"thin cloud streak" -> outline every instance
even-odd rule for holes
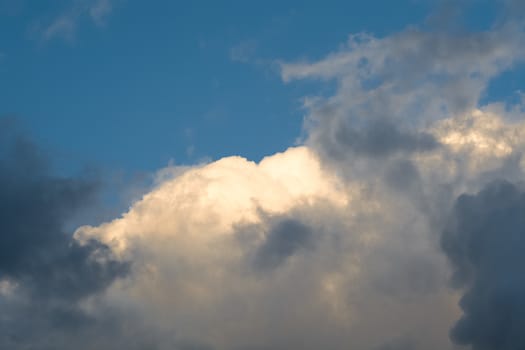
[[[58,38],[64,39],[68,41],[73,41],[76,35],[77,29],[81,21],[87,18],[95,25],[99,27],[104,26],[114,7],[116,0],[74,0],[71,5],[55,18],[46,24],[41,23],[37,25],[36,29],[41,35],[42,40],[47,41]]]

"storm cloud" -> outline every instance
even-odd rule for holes
[[[15,327],[20,323],[25,323],[26,328],[31,319],[46,323],[51,328],[73,327],[88,321],[89,317],[85,315],[78,306],[79,302],[104,291],[115,279],[126,276],[129,271],[129,264],[116,259],[107,245],[93,239],[82,243],[76,241],[66,229],[77,212],[95,203],[99,185],[97,181],[86,178],[67,178],[52,175],[44,155],[33,143],[2,121],[4,128],[1,133],[0,158],[0,281],[4,288],[1,298],[3,303],[12,301],[12,306],[19,305],[10,311],[3,310],[8,320],[0,323],[1,330],[0,344],[8,344],[12,347],[24,344],[27,339],[34,336],[22,333],[35,331]]]
[[[453,283],[466,291],[459,302],[464,314],[451,331],[452,340],[460,344],[471,345],[474,350],[517,349],[525,347],[525,337],[522,330],[525,324],[525,279],[523,271],[525,264],[525,193],[522,187],[505,181],[497,181],[489,184],[477,194],[471,195],[464,194],[457,199],[450,221],[442,236],[442,247],[452,263],[454,270]]]

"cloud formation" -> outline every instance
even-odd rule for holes
[[[512,159],[517,179],[522,175],[523,162],[514,156],[523,150],[525,126],[522,122],[511,122],[487,107],[462,116],[444,119],[425,130],[441,146],[425,152],[403,152],[383,158],[382,165],[366,179],[347,173],[340,177],[311,147],[296,147],[254,163],[240,157],[230,157],[196,167],[169,167],[159,172],[156,187],[120,217],[98,226],[84,226],[77,229],[62,257],[79,256],[78,263],[59,259],[52,271],[78,277],[71,297],[62,297],[68,290],[60,280],[51,285],[62,288],[38,300],[50,300],[36,323],[32,325],[33,343],[48,333],[47,344],[54,349],[66,349],[79,342],[89,349],[93,344],[102,349],[122,347],[133,349],[284,349],[293,348],[316,349],[323,347],[333,349],[454,349],[448,331],[462,315],[472,313],[471,308],[458,303],[462,290],[478,292],[472,281],[484,277],[485,271],[472,273],[467,281],[450,288],[448,259],[459,269],[470,264],[467,250],[458,261],[450,247],[441,251],[442,240],[454,242],[475,241],[480,234],[474,230],[454,229],[454,215],[468,223],[474,219],[456,210],[452,218],[449,214],[457,197],[464,192],[483,188],[485,182],[508,175],[508,162]],[[12,283],[3,285],[5,303],[18,314],[25,303],[13,303]],[[9,338],[11,348],[21,347],[22,334],[16,333]],[[453,341],[477,345],[475,337],[459,338],[454,335]],[[88,258],[93,255],[105,257],[99,266]],[[471,327],[477,332],[482,332],[476,322]],[[11,323],[3,329],[19,329]],[[493,198],[482,203],[501,203]],[[493,226],[488,215],[487,227]],[[367,157],[375,164],[376,157]],[[77,254],[77,247],[86,247]]]
[[[303,146],[263,159],[259,165],[234,156],[200,167],[173,171],[176,175],[163,181],[120,218],[97,227],[81,227],[75,234],[80,241],[91,238],[103,241],[123,258],[134,262],[134,283],[123,289],[114,290],[116,301],[140,308],[145,323],[153,329],[165,329],[168,334],[177,333],[176,339],[158,336],[159,347],[176,342],[206,345],[214,349],[270,348],[283,349],[294,347],[313,349],[323,346],[334,349],[355,348],[379,348],[407,342],[429,349],[442,349],[447,343],[448,326],[457,316],[454,298],[449,295],[446,287],[445,260],[433,247],[426,222],[415,214],[407,221],[403,218],[413,210],[408,202],[402,205],[379,193],[374,194],[357,183],[345,183],[324,170],[316,154]],[[429,312],[436,314],[436,320],[424,320]],[[407,321],[398,323],[399,317]]]
[[[429,150],[434,143],[428,134],[418,134],[434,122],[454,116],[466,114],[479,107],[478,103],[490,80],[524,59],[522,26],[520,22],[508,21],[489,31],[481,32],[439,32],[413,28],[379,39],[367,33],[351,35],[346,45],[338,51],[316,62],[281,63],[281,73],[284,81],[289,82],[301,79],[311,79],[337,82],[337,92],[330,97],[312,96],[305,98],[304,106],[308,111],[306,126],[308,133],[308,144],[318,150],[325,157],[347,162],[353,160],[355,152],[378,154],[394,153],[398,150]]]
[[[524,105],[479,102],[491,80],[524,59],[523,24],[513,16],[483,32],[437,32],[414,27],[380,39],[368,34],[353,34],[346,45],[316,62],[280,62],[282,78],[287,82],[309,79],[336,85],[331,95],[305,97],[305,144],[266,157],[258,163],[234,156],[195,166],[160,169],[154,188],[119,217],[99,225],[78,227],[71,237],[63,228],[72,213],[90,198],[96,186],[87,180],[52,177],[34,149],[21,142],[7,150],[0,166],[0,190],[2,227],[0,241],[0,300],[9,317],[0,318],[1,339],[7,348],[21,349],[37,342],[54,349],[93,349],[273,349],[453,350],[462,345],[478,350],[515,349],[525,346],[519,327],[523,322],[522,236],[525,202],[523,188],[525,138]],[[37,315],[29,322],[31,338],[26,339],[23,326],[28,314]],[[108,12],[103,5],[94,11],[100,15]]]
[[[398,212],[397,208],[387,205],[389,196],[395,194],[401,201],[406,200],[414,206],[399,219],[406,224],[418,216],[429,226],[418,233],[432,240],[440,236],[441,246],[453,268],[453,282],[463,295],[459,302],[463,315],[450,332],[452,342],[469,346],[473,349],[515,349],[524,345],[517,329],[521,321],[519,261],[510,249],[519,249],[521,211],[519,183],[523,182],[523,105],[506,106],[498,103],[482,106],[480,101],[491,80],[523,59],[523,23],[511,16],[487,32],[437,33],[412,28],[391,36],[379,39],[367,34],[352,35],[345,47],[317,62],[281,63],[283,81],[314,79],[336,82],[337,88],[332,96],[313,96],[305,99],[307,137],[306,144],[317,152],[325,165],[337,173],[349,183],[356,181],[381,193],[382,216]],[[417,276],[413,261],[404,265],[401,250],[394,253],[386,251],[385,256],[392,256],[395,268],[409,276]],[[397,274],[390,271],[387,281],[376,286],[393,293]],[[419,343],[401,341],[403,348],[429,348]],[[413,286],[397,294],[405,296],[418,287]],[[427,290],[434,290],[435,285],[430,284]],[[474,196],[465,194],[479,192]]]

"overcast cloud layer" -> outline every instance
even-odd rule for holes
[[[0,304],[0,347],[12,349],[255,349],[445,350],[465,346],[474,350],[508,350],[525,348],[525,280],[523,275],[525,240],[525,191],[523,185],[525,138],[524,106],[480,102],[491,80],[525,59],[523,22],[509,15],[486,32],[436,32],[413,27],[383,38],[363,33],[353,34],[338,50],[317,61],[280,62],[282,80],[291,84],[306,79],[337,86],[331,95],[304,97],[306,135],[302,144],[267,157],[257,163],[235,156],[198,166],[165,168],[158,171],[155,187],[119,217],[98,226],[80,226],[71,237],[64,229],[76,209],[84,206],[96,191],[96,183],[85,179],[63,179],[50,174],[44,161],[29,142],[18,139],[2,144],[0,168]]]

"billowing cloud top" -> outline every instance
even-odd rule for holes
[[[163,173],[176,173],[172,179],[164,177],[159,185],[139,201],[121,218],[97,228],[81,228],[76,232],[79,237],[97,236],[124,249],[132,239],[148,239],[152,236],[169,238],[180,236],[190,239],[208,238],[231,233],[237,224],[251,224],[260,222],[260,212],[275,215],[286,213],[298,204],[311,205],[321,200],[340,206],[347,202],[347,196],[337,179],[322,170],[315,154],[306,147],[297,147],[264,159],[258,164],[239,157],[228,157],[200,167],[185,169],[167,169]]]
[[[444,350],[467,346],[474,350],[509,350],[525,348],[521,327],[525,322],[523,265],[525,201],[524,178],[525,125],[523,104],[480,103],[490,81],[523,60],[523,23],[513,17],[494,26],[490,31],[469,33],[427,32],[414,27],[381,39],[368,34],[352,35],[346,45],[317,62],[280,62],[283,81],[315,79],[337,84],[333,94],[304,97],[306,137],[302,145],[254,162],[231,156],[199,166],[160,169],[156,186],[119,217],[97,226],[80,226],[71,238],[62,231],[72,209],[93,190],[83,181],[58,179],[39,169],[37,178],[18,176],[37,163],[26,154],[14,163],[2,162],[0,196],[5,204],[0,242],[10,250],[0,257],[0,300],[7,313],[0,320],[0,345],[14,349],[31,348],[37,341],[52,349],[273,349]],[[37,310],[38,317],[31,324],[31,338],[23,337],[24,316]]]

